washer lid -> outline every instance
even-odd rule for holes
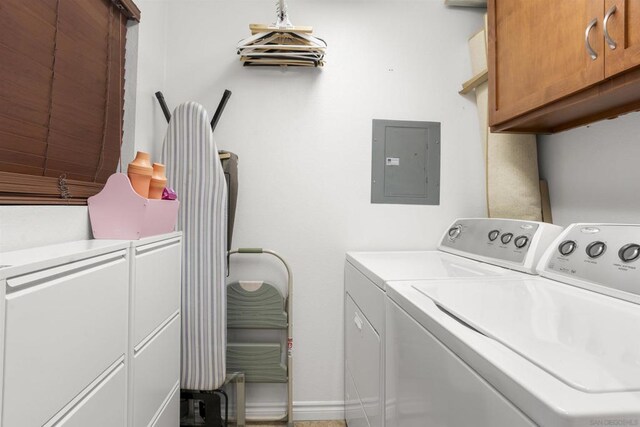
[[[640,390],[640,305],[638,305],[545,279],[527,279],[494,281],[484,279],[477,281],[426,282],[414,284],[413,288],[432,299],[440,309],[446,311],[485,335],[503,344],[573,388],[590,393],[601,393]]]
[[[489,276],[514,276],[522,274],[511,270],[439,251],[399,251],[395,252],[347,252],[347,260],[381,288],[386,289],[385,282],[392,281],[459,278],[479,278]]]

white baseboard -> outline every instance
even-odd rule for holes
[[[299,421],[330,420],[344,420],[344,401],[304,401],[293,403],[293,410],[294,420]],[[284,409],[282,404],[276,403],[247,403],[246,410],[246,420],[276,420],[284,417]],[[230,407],[230,417],[235,418],[234,409],[236,408]]]
[[[305,401],[301,402],[294,402],[293,408],[294,420],[342,420],[345,418],[344,411],[344,401]]]

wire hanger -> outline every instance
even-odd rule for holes
[[[324,56],[328,45],[325,41],[312,35],[313,27],[297,27],[292,25],[288,15],[286,0],[276,0],[276,22],[271,26],[256,24],[249,25],[252,35],[240,41],[237,46],[237,51],[244,66],[264,65],[320,67],[324,65]]]

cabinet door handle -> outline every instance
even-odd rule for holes
[[[611,37],[608,31],[608,22],[610,17],[615,13],[617,9],[616,5],[614,5],[609,8],[604,17],[603,23],[604,35],[606,41],[608,45],[611,50],[616,50],[617,44]]]
[[[590,56],[592,60],[596,60],[598,56],[596,52],[591,46],[589,40],[589,36],[591,31],[597,24],[597,18],[595,18],[591,21],[590,21],[585,31],[585,44],[587,52]]]

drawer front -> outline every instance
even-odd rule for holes
[[[136,346],[160,325],[180,309],[181,262],[181,244],[180,239],[171,239],[135,248],[135,268],[133,288],[134,298],[134,346]]]
[[[178,386],[175,390],[167,402],[167,405],[163,409],[160,415],[153,424],[153,427],[175,427],[179,425],[180,419],[180,390]]]
[[[345,338],[346,367],[352,375],[354,384],[371,427],[377,427],[382,425],[381,408],[381,386],[383,377],[382,364],[382,344],[379,336],[361,311],[356,306],[352,299],[347,295],[346,299]]]
[[[3,420],[5,426],[41,426],[68,403],[125,353],[127,344],[128,284],[129,267],[125,256],[126,252],[122,252],[103,256],[7,280],[4,385]]]
[[[124,365],[120,365],[116,371],[86,397],[83,401],[58,423],[54,424],[55,427],[113,427],[126,425],[126,378]]]
[[[133,415],[135,427],[146,427],[151,423],[167,398],[179,381],[180,377],[180,316],[176,316],[169,324],[147,342],[134,356],[133,369]]]

